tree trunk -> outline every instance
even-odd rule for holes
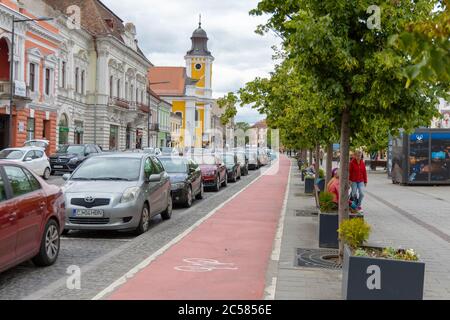
[[[327,146],[326,155],[326,184],[328,184],[332,177],[332,171],[333,149],[333,143],[331,143]]]
[[[312,165],[313,161],[313,151],[311,148],[309,151],[309,165]]]
[[[315,168],[316,175],[316,179],[319,178],[320,160],[320,145],[318,144],[316,144],[315,151],[315,159],[316,157],[315,165],[314,170]]]
[[[342,115],[341,124],[341,130],[340,153],[340,179],[339,202],[339,226],[344,220],[349,218],[349,206],[348,202],[349,198],[348,194],[349,190],[349,164],[350,130],[350,112],[347,106],[343,111]],[[344,245],[342,241],[339,241],[339,254],[342,259],[343,253],[343,249]]]

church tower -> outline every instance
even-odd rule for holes
[[[196,102],[187,102],[186,107],[186,120],[191,123],[195,123],[195,128],[193,128],[193,144],[196,148],[207,147],[210,141],[211,119],[212,97],[212,67],[214,58],[208,48],[208,37],[206,31],[202,28],[201,17],[200,15],[199,27],[193,33],[191,39],[192,44],[190,49],[185,56],[187,77],[195,80],[195,91],[188,94],[195,97]]]
[[[209,40],[206,31],[202,28],[201,19],[199,22],[199,26],[193,33],[191,38],[192,46],[185,56],[187,76],[198,81],[196,85],[197,89],[197,95],[210,99],[212,96],[212,67],[214,58],[209,50],[207,45]]]

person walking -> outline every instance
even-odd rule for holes
[[[355,153],[350,163],[349,170],[349,178],[351,185],[351,190],[352,198],[356,200],[357,198],[357,212],[363,214],[362,206],[362,202],[364,197],[364,190],[368,183],[366,167],[364,162],[362,158],[362,152],[358,150]]]

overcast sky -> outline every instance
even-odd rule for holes
[[[265,22],[266,18],[249,16],[248,12],[257,6],[258,0],[120,0],[103,0],[104,3],[126,22],[133,22],[136,26],[140,46],[152,63],[158,66],[185,66],[184,57],[186,53],[191,47],[191,34],[198,26],[199,14],[202,14],[202,26],[209,36],[209,49],[215,58],[213,70],[213,86],[214,98],[218,98],[231,91],[236,91],[257,76],[267,76],[269,72],[273,70],[272,51],[271,47],[278,43],[277,38],[272,35],[261,36],[254,33],[256,26],[261,23]],[[236,121],[244,121],[253,123],[265,117],[249,107],[240,108]]]

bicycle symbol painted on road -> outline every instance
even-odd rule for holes
[[[191,272],[208,272],[216,270],[237,270],[238,268],[232,263],[222,263],[216,260],[211,259],[197,258],[187,258],[182,261],[191,265],[179,266],[173,268],[178,271]]]

